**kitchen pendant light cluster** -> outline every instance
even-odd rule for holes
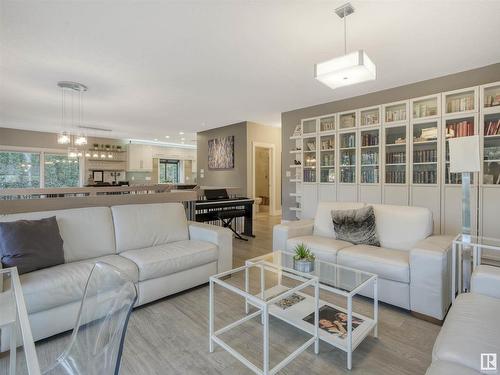
[[[83,93],[87,91],[89,87],[77,82],[65,81],[61,81],[56,84],[61,90],[61,130],[57,137],[57,144],[68,145],[68,158],[77,158],[83,156],[83,151],[78,148],[87,145],[87,135],[77,130],[83,126]]]
[[[376,66],[362,49],[348,54],[347,51],[347,28],[346,21],[347,17],[354,12],[354,8],[349,2],[334,10],[339,17],[344,19],[344,55],[315,65],[315,78],[324,84],[333,89],[344,86],[376,79]]]

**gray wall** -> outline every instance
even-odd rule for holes
[[[295,199],[288,194],[295,191],[295,183],[289,183],[285,173],[289,165],[293,164],[293,155],[289,153],[292,143],[289,139],[300,120],[306,118],[313,117],[370,106],[408,99],[426,95],[494,82],[500,80],[500,62],[489,66],[411,84],[351,98],[312,106],[282,113],[282,144],[283,148],[282,157],[282,205],[283,219],[295,219],[295,214],[287,208],[295,203]]]
[[[247,195],[247,122],[242,122],[197,133],[197,158],[198,184],[206,186],[236,187],[240,189],[239,192],[243,197]],[[235,147],[234,156],[235,168],[226,170],[208,170],[208,140],[225,136],[234,136]],[[204,170],[203,174],[199,171]]]

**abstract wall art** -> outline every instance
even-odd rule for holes
[[[221,137],[209,140],[208,143],[208,169],[234,169],[234,136],[228,136],[226,137]]]

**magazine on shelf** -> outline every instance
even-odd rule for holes
[[[276,302],[275,305],[279,307],[284,310],[304,300],[306,298],[305,297],[295,293],[293,293],[293,294]]]
[[[343,339],[347,337],[348,314],[344,312],[333,307],[328,305],[323,305],[319,310],[319,328],[333,335]],[[352,329],[353,331],[362,324],[365,320],[352,316]],[[302,319],[314,326],[315,314],[314,312]]]

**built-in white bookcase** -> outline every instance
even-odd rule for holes
[[[440,233],[441,227],[441,212],[440,203],[441,187],[440,180],[441,172],[439,167],[441,155],[441,94],[417,98],[410,100],[410,111],[411,115],[410,128],[410,149],[409,153],[410,159],[410,170],[409,174],[410,182],[410,205],[416,206],[427,207],[433,212],[434,224],[434,233]]]
[[[458,233],[461,229],[461,175],[449,173],[449,157],[448,138],[480,134],[481,143],[482,171],[474,174],[471,196],[473,218],[472,223],[473,228],[478,224],[480,234],[500,238],[500,229],[495,218],[500,210],[500,81],[490,84],[447,92],[302,120],[299,133],[290,137],[295,162],[290,167],[290,181],[295,183],[296,191],[290,194],[295,198],[296,206],[291,207],[300,218],[314,218],[317,201],[356,201],[428,207],[433,213],[435,233]],[[476,200],[479,195],[481,216],[478,223]]]
[[[442,123],[441,140],[442,148],[441,169],[442,173],[441,182],[441,230],[445,233],[460,233],[462,225],[461,211],[462,203],[462,194],[461,179],[462,177],[460,173],[450,173],[449,152],[449,144],[448,139],[456,137],[464,137],[478,134],[478,112],[479,106],[478,87],[471,87],[442,93]],[[471,222],[473,234],[476,234],[477,219],[477,206],[478,188],[477,183],[478,177],[478,173],[473,173],[471,180],[471,208],[472,218]]]
[[[490,83],[479,87],[480,97],[479,131],[481,142],[481,149],[482,169],[479,179],[480,201],[480,231],[484,236],[500,238],[500,228],[498,224],[498,220],[492,219],[497,217],[500,210],[500,82]]]

